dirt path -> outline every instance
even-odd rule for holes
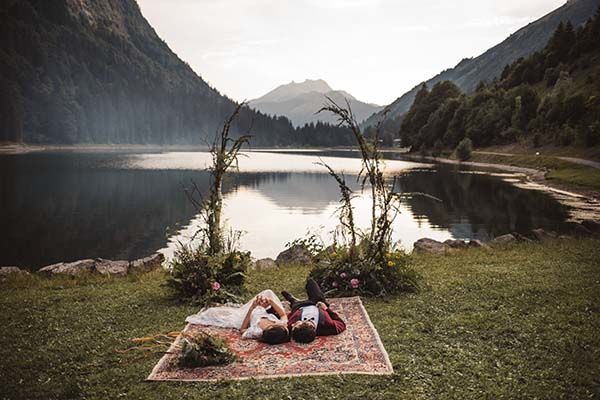
[[[553,156],[556,158],[565,161],[570,162],[581,165],[588,166],[593,168],[600,169],[600,162],[584,159],[571,157]],[[474,153],[481,154],[495,155],[502,156],[510,156],[521,155],[519,154],[499,152],[478,151],[474,151]]]

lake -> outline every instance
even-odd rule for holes
[[[179,241],[184,242],[198,229],[201,219],[183,191],[194,181],[202,191],[207,189],[210,177],[204,170],[210,161],[210,154],[201,152],[38,152],[18,155],[0,155],[0,265],[14,265],[36,269],[55,262],[100,257],[112,259],[132,259],[148,255],[158,250],[170,257]],[[354,152],[289,151],[263,152],[252,151],[240,158],[239,172],[230,176],[224,187],[225,217],[229,226],[243,232],[239,245],[257,258],[276,257],[287,243],[310,232],[319,234],[326,243],[338,223],[336,213],[340,196],[336,183],[317,162],[322,160],[344,174],[356,193],[360,194],[360,188],[355,179],[361,165]],[[524,232],[537,227],[558,231],[567,217],[567,209],[546,193],[518,188],[498,177],[446,165],[434,165],[391,159],[386,161],[386,172],[399,176],[396,190],[414,194],[407,197],[394,223],[394,239],[409,252],[417,239],[425,237],[441,240],[450,238],[486,240],[511,231]],[[354,201],[357,224],[368,227],[369,197],[360,195]],[[415,193],[431,194],[440,201],[422,196]]]

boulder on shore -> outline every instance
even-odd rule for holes
[[[312,264],[313,260],[311,254],[306,247],[302,245],[296,244],[285,250],[278,255],[275,261],[278,266],[285,264]]]
[[[533,240],[517,232],[512,232],[511,234],[520,242],[533,242]]]
[[[600,223],[599,221],[589,220],[584,220],[581,222],[581,226],[585,228],[592,233],[599,234],[600,234]]]
[[[117,261],[109,260],[98,258],[95,263],[95,271],[101,274],[106,275],[111,275],[124,276],[128,274],[130,266],[130,261]]]
[[[557,235],[551,232],[548,232],[541,228],[531,230],[531,234],[534,239],[538,241],[542,241],[557,238]]]
[[[457,239],[447,239],[447,240],[443,242],[445,244],[452,248],[457,249],[465,249],[469,247],[469,244],[463,240]]]
[[[470,239],[468,243],[468,247],[473,248],[480,248],[489,249],[489,246],[481,241],[477,239]]]
[[[164,255],[161,253],[156,253],[151,256],[135,260],[130,263],[130,267],[129,272],[148,272],[157,269],[161,267],[165,259]]]
[[[15,266],[8,266],[4,267],[0,267],[0,278],[6,277],[10,275],[21,274],[27,275],[31,274],[27,271]]]
[[[278,267],[277,263],[271,258],[264,258],[255,261],[252,266],[251,269],[259,271],[261,271],[277,269]]]
[[[37,271],[41,274],[49,276],[62,275],[68,275],[73,276],[80,275],[86,273],[90,273],[94,272],[95,268],[95,261],[92,259],[86,259],[68,263],[58,263],[47,266]]]
[[[517,242],[517,240],[514,235],[510,234],[504,234],[506,235],[502,235],[495,238],[489,242],[489,245],[494,246],[503,246],[508,244]]]
[[[414,252],[419,253],[441,254],[445,254],[450,251],[451,248],[448,244],[437,241],[433,239],[427,238],[421,238],[414,243]]]

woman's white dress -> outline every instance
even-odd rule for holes
[[[274,300],[279,306],[283,308],[282,303],[272,290],[264,290],[247,303],[243,305],[230,305],[207,308],[202,310],[198,313],[187,317],[186,322],[193,324],[198,324],[228,328],[241,329],[244,319],[254,300],[258,296],[267,297]],[[252,313],[249,327],[241,337],[245,339],[259,339],[262,335],[262,330],[259,325],[259,321],[264,317],[272,321],[279,321],[279,318],[275,315],[267,312],[265,308],[261,306],[256,306]]]

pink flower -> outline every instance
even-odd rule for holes
[[[211,286],[212,286],[212,290],[215,291],[221,290],[220,289],[221,287],[220,283],[215,281],[216,282],[213,282]]]
[[[342,272],[340,275],[341,278],[344,279],[348,276],[347,275],[345,272]]]
[[[338,284],[335,280],[332,284],[332,287],[337,288],[338,286]]]
[[[354,289],[358,288],[359,286],[360,281],[357,279],[355,278],[350,281],[351,288],[352,287]]]

